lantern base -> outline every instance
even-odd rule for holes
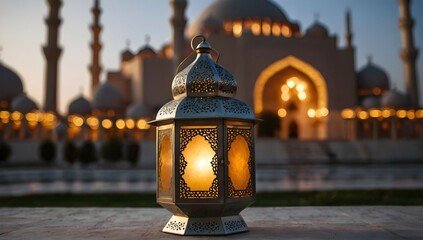
[[[247,232],[248,228],[243,218],[239,215],[230,216],[222,217],[185,217],[177,216],[173,215],[166,225],[162,231],[166,233],[181,235],[226,235],[243,232]]]

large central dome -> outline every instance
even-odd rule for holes
[[[269,0],[217,0],[206,9],[203,12],[192,25],[189,30],[189,35],[191,36],[202,33],[204,29],[208,27],[207,24],[222,24],[226,21],[254,19],[268,20],[272,22],[289,23],[289,21],[283,11],[275,4]]]

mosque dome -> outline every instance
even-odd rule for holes
[[[68,115],[82,115],[82,116],[91,114],[92,110],[91,103],[85,98],[82,95],[78,97],[71,102],[68,107]]]
[[[134,119],[144,118],[149,116],[150,115],[148,110],[144,104],[140,102],[136,103],[135,103],[129,106],[126,112],[126,117]]]
[[[121,110],[123,103],[122,97],[119,91],[113,86],[109,83],[107,82],[98,86],[95,91],[92,105],[95,110],[105,111],[112,110],[117,111]]]
[[[323,38],[329,37],[329,33],[327,29],[323,24],[318,21],[317,21],[306,30],[305,37]]]
[[[369,60],[368,64],[358,72],[357,76],[358,86],[359,89],[373,89],[378,88],[382,90],[388,90],[389,88],[389,80],[388,76],[384,70],[374,64]]]
[[[18,95],[23,93],[23,85],[21,80],[19,76],[13,71],[9,68],[5,66],[0,62],[0,101],[10,101]]]
[[[265,19],[282,23],[289,22],[284,12],[275,4],[269,0],[217,0],[202,12],[189,29],[189,35],[192,36],[203,33],[203,30],[208,29],[218,22],[222,23],[228,20]],[[212,26],[208,26],[207,24],[212,24]]]
[[[381,99],[381,104],[383,107],[398,108],[407,106],[407,99],[406,95],[400,92],[396,89],[392,89],[384,94]]]
[[[144,58],[147,58],[156,56],[157,54],[152,47],[151,48],[148,44],[146,45],[139,50],[137,54],[138,55]]]
[[[13,99],[11,103],[11,110],[13,111],[17,111],[23,114],[25,114],[31,112],[35,110],[38,110],[38,108],[37,104],[24,93],[22,93]]]
[[[128,61],[134,57],[134,54],[128,49],[127,49],[121,53],[121,60],[122,62],[127,61]]]
[[[381,105],[381,100],[379,96],[366,96],[361,102],[361,106],[367,109],[375,108],[379,108]]]

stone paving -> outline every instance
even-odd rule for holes
[[[305,207],[249,208],[243,211],[242,215],[249,227],[250,232],[221,237],[184,237],[162,233],[161,230],[171,216],[169,212],[160,208],[6,208],[0,209],[0,239],[139,239],[192,239],[196,238],[205,239],[273,239],[340,239],[344,240],[353,239],[381,239],[385,240],[396,239],[423,239],[423,207],[378,206],[374,207]]]

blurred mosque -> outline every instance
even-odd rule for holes
[[[238,79],[238,98],[254,107],[255,114],[265,120],[259,128],[258,136],[285,139],[314,140],[349,139],[410,139],[423,137],[423,110],[419,109],[418,84],[416,65],[417,51],[413,41],[413,21],[410,15],[410,0],[399,0],[400,30],[403,46],[401,53],[404,68],[405,94],[393,87],[387,73],[369,58],[368,63],[357,71],[355,65],[355,52],[350,11],[345,16],[346,41],[342,48],[338,46],[338,37],[330,32],[324,24],[317,20],[304,31],[298,22],[289,18],[281,8],[269,0],[216,0],[188,27],[185,15],[187,0],[169,0],[173,11],[171,18],[172,40],[157,51],[147,43],[137,52],[132,52],[129,47],[122,52],[120,70],[107,72],[107,82],[100,82],[101,65],[100,16],[101,12],[99,0],[95,0],[92,10],[93,20],[91,27],[93,38],[91,45],[92,52],[91,75],[92,96],[79,95],[69,104],[67,116],[57,114],[57,72],[61,49],[58,44],[61,0],[49,0],[49,13],[46,23],[48,27],[47,44],[43,48],[46,59],[46,95],[43,109],[35,104],[23,87],[22,81],[15,72],[0,61],[0,133],[7,141],[52,138],[60,140],[68,138],[77,140],[88,139],[99,141],[115,136],[125,139],[154,139],[154,130],[149,128],[147,122],[172,96],[170,84],[180,63],[190,54],[189,39],[198,34],[207,36],[213,47],[221,52],[220,64],[224,66]]]

